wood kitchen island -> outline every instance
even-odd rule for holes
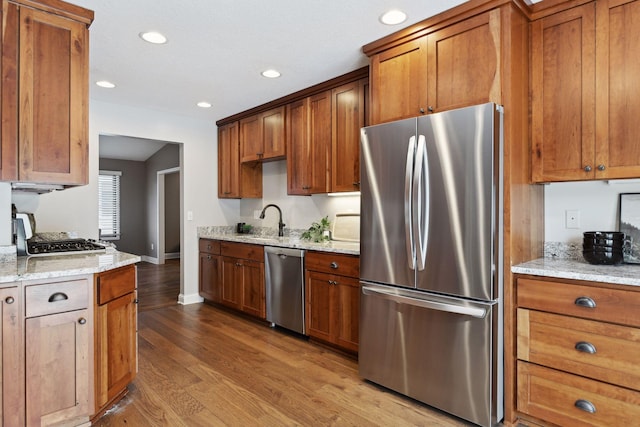
[[[108,405],[126,393],[126,387],[135,377],[137,362],[136,263],[141,260],[138,256],[107,249],[107,252],[37,257],[4,257],[0,266],[0,290],[2,313],[2,425],[90,425],[90,420],[101,415]]]

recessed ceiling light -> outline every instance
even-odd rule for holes
[[[269,69],[262,72],[262,76],[269,78],[276,78],[281,76],[280,72],[274,69]]]
[[[213,105],[211,103],[204,101],[200,101],[202,102],[198,102],[196,105],[201,108],[209,108]]]
[[[152,31],[148,32],[143,32],[138,35],[144,40],[150,43],[157,44],[163,44],[167,42],[167,38],[162,34],[158,32]]]
[[[391,10],[380,16],[380,20],[383,24],[390,25],[395,25],[399,24],[403,22],[407,19],[407,15],[403,12],[398,10]]]
[[[113,83],[105,80],[101,80],[96,82],[96,85],[101,87],[104,88],[115,88],[116,85]]]

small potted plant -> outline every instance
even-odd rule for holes
[[[312,223],[308,230],[301,234],[301,238],[305,240],[310,240],[314,242],[321,242],[328,241],[330,238],[329,232],[331,224],[327,215],[319,221]]]

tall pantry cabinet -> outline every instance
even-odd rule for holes
[[[501,273],[504,285],[505,385],[505,425],[515,421],[515,357],[511,357],[516,314],[511,265],[541,257],[543,250],[543,187],[530,184],[529,97],[529,24],[528,7],[520,0],[490,1],[476,1],[472,0],[364,46],[363,50],[370,58],[371,107],[370,122],[375,124],[492,101],[504,107],[503,141],[502,165],[503,171],[501,186],[504,205],[502,212],[503,237],[499,244],[503,253]]]
[[[2,5],[2,51],[1,110],[2,120],[0,154],[0,180],[11,181],[68,185],[86,185],[88,178],[88,28],[93,19],[93,11],[54,0],[29,1],[25,0],[3,0]]]

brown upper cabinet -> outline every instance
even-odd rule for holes
[[[329,192],[330,179],[329,170],[331,155],[332,127],[331,116],[331,91],[330,90],[287,104],[287,191],[289,195],[306,195]]]
[[[239,124],[241,163],[270,160],[276,160],[284,158],[286,154],[285,131],[285,107],[281,106],[255,115],[241,120]]]
[[[532,61],[531,72],[532,136],[532,181],[539,182],[626,178],[640,178],[640,146],[637,142],[637,136],[640,132],[640,99],[637,88],[637,77],[640,73],[640,45],[634,42],[640,38],[640,1],[600,0],[545,16],[531,23],[531,43]]]
[[[367,102],[366,94],[368,90],[368,79],[361,79],[332,89],[332,141],[331,164],[331,192],[347,192],[360,190],[360,169],[359,165],[360,143],[360,129],[366,125],[365,118],[367,114],[366,106]]]
[[[240,162],[240,147],[238,135],[239,123],[236,121],[222,126],[218,128],[218,198],[258,198],[262,197],[262,165],[259,163],[248,163],[244,164]]]
[[[365,46],[365,53],[370,54],[371,74],[371,124],[375,124],[417,116],[423,114],[488,102],[501,103],[500,83],[501,9],[494,9],[456,23],[438,28],[423,30],[421,35],[405,42],[381,49],[377,46]]]
[[[82,185],[88,182],[88,27],[94,18],[92,11],[58,1],[44,0],[38,2],[17,0],[11,2],[3,1],[2,38],[2,94],[1,165],[0,178],[5,181],[27,182],[69,185]]]

